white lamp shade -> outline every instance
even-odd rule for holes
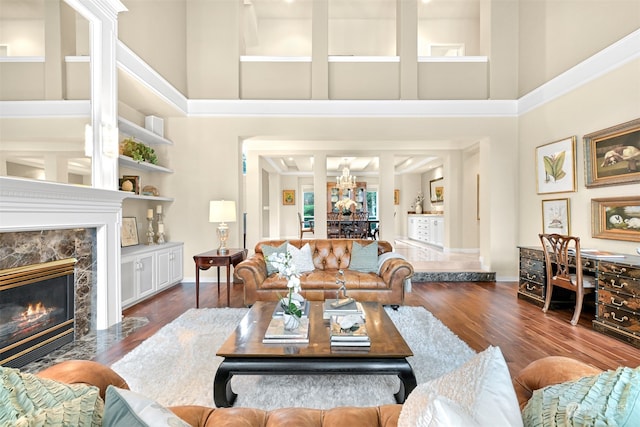
[[[236,222],[236,206],[235,201],[229,201],[221,200],[219,201],[210,201],[209,222],[215,223]]]

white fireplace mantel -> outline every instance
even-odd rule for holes
[[[123,194],[118,191],[8,177],[0,177],[0,232],[12,232],[80,228],[96,228],[96,308],[96,329],[101,330],[120,322],[122,317],[120,274],[120,241],[121,213]]]

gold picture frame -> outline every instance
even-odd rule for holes
[[[282,201],[283,205],[295,205],[295,190],[283,190],[283,192]]]
[[[606,198],[591,199],[592,213],[592,237],[597,238],[640,242],[640,196],[630,196],[626,197]]]
[[[398,189],[394,189],[394,205],[399,205],[400,203],[400,190]]]
[[[589,188],[601,186],[636,183],[640,181],[640,118],[583,136],[585,151],[585,186]]]
[[[576,135],[563,139],[539,146],[536,149],[535,157],[536,163],[536,182],[537,194],[544,194],[568,192],[576,192],[576,153],[575,149],[577,140]]]

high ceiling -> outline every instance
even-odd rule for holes
[[[379,171],[379,158],[374,156],[345,156],[343,157],[327,157],[327,162],[326,167],[328,175],[340,175],[345,165],[349,168],[351,175],[362,176],[367,176],[378,175]],[[313,157],[306,155],[293,155],[289,156],[273,155],[263,155],[262,157],[273,166],[276,171],[281,174],[302,175],[310,175],[313,171]],[[394,155],[394,168],[396,174],[413,173],[422,173],[441,164],[438,157],[425,155]]]

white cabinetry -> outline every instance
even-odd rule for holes
[[[183,277],[182,265],[183,243],[179,242],[171,242],[166,244],[149,246],[141,245],[122,248],[121,265],[121,298],[123,307],[128,307],[150,296],[163,289],[180,282]]]
[[[444,218],[440,215],[409,215],[408,220],[408,237],[411,239],[441,247],[444,247]]]

